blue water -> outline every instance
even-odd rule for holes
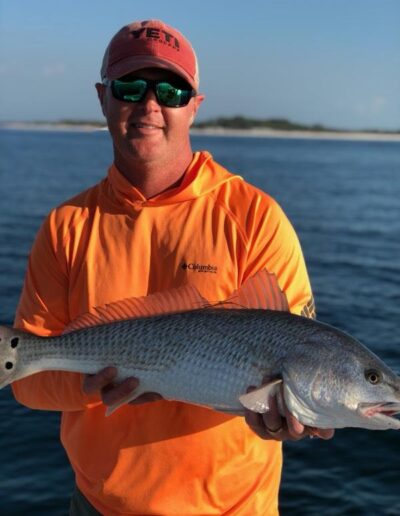
[[[300,237],[313,285],[319,319],[335,325],[353,334],[400,372],[400,143],[212,137],[193,137],[193,148],[210,150],[216,159],[277,199],[291,219]],[[110,163],[111,145],[107,133],[20,132],[0,131],[0,323],[11,323],[18,300],[30,245],[42,219],[53,206],[101,179]],[[381,432],[347,429],[338,431],[332,441],[311,440],[285,444],[285,462],[280,501],[282,515],[400,515],[400,435],[394,431]],[[59,415],[55,413],[32,411],[16,404],[8,387],[0,392],[0,515],[66,515],[73,477],[58,439]]]

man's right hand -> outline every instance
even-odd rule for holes
[[[139,385],[139,380],[133,377],[129,377],[117,384],[114,381],[117,374],[117,369],[114,367],[106,367],[96,374],[92,375],[85,375],[83,383],[83,390],[85,394],[89,394],[100,393],[103,403],[107,406],[111,406],[117,403],[135,390]],[[152,393],[148,392],[141,395],[137,398],[128,404],[138,404],[156,401],[163,399],[161,395],[157,393]]]

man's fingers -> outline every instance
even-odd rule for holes
[[[331,439],[334,435],[335,432],[334,429],[326,429],[310,428],[309,431],[310,437],[318,437],[322,439],[327,440]]]
[[[255,433],[262,439],[267,439],[271,437],[265,427],[263,420],[262,415],[246,409],[245,412],[245,420],[247,424],[251,429]]]
[[[106,385],[110,384],[117,374],[117,368],[109,366],[105,368],[98,373],[93,375],[86,375],[83,382],[83,391],[87,394],[92,394],[96,392],[101,391]]]
[[[263,439],[268,439],[270,438],[280,440],[284,425],[284,422],[279,412],[277,401],[275,396],[269,398],[268,402],[269,408],[268,412],[261,414],[246,410],[245,413],[245,420],[248,425],[257,435]],[[249,387],[247,392],[251,392],[256,387]]]
[[[264,425],[269,432],[273,435],[277,432],[281,431],[284,423],[281,415],[280,415],[277,401],[276,396],[272,396],[274,397],[269,397],[268,403],[269,407],[269,411],[263,414],[262,413],[262,417]]]
[[[305,432],[305,426],[301,423],[288,411],[286,407],[285,408],[285,417],[289,433],[295,438],[299,438],[303,436]]]
[[[291,414],[288,409],[284,400],[283,386],[281,386],[279,396],[281,396],[284,413],[284,417],[286,424],[287,429],[291,437],[296,440],[300,439],[306,435],[305,426],[296,419],[296,417]]]
[[[139,385],[139,380],[136,378],[130,377],[118,384],[113,383],[117,375],[117,369],[111,366],[105,368],[98,373],[93,375],[85,375],[83,383],[83,391],[87,394],[100,393],[102,400],[105,405],[110,406],[117,404],[131,394]],[[148,392],[141,395],[129,403],[134,404],[146,403],[163,399],[161,395],[157,393]]]

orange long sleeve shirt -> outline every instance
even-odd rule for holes
[[[276,279],[276,287],[282,291],[292,312],[309,315],[313,308],[311,290],[300,246],[294,230],[275,201],[216,163],[207,152],[197,152],[180,186],[147,200],[112,166],[104,180],[52,211],[40,229],[30,255],[28,268],[14,326],[45,336],[60,334],[68,323],[91,308],[132,296],[141,296],[189,283],[194,284],[206,299],[214,301],[225,299],[247,279],[264,268]],[[97,395],[87,396],[82,392],[82,375],[62,372],[43,372],[13,383],[15,398],[31,408],[62,411],[61,439],[75,473],[78,487],[97,510],[106,516],[139,514],[144,515],[276,515],[282,460],[280,442],[261,440],[249,429],[242,418],[229,416],[207,409],[178,402],[162,401],[139,405],[126,405],[106,419],[104,406]]]

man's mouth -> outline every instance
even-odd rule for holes
[[[140,123],[139,122],[130,124],[131,126],[132,127],[138,129],[143,129],[154,130],[161,129],[163,128],[157,125],[146,123]]]

